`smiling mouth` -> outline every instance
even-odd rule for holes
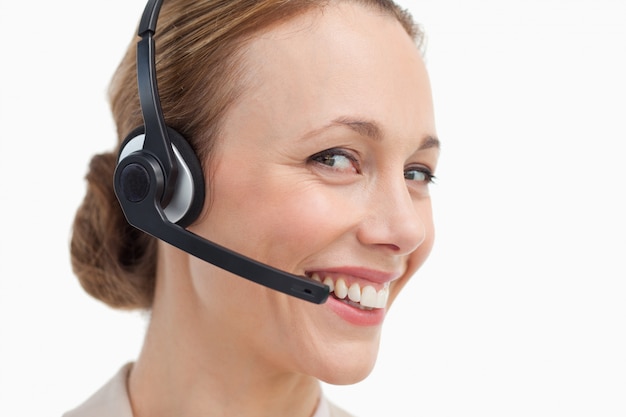
[[[350,283],[348,277],[336,276],[335,277],[327,276],[323,277],[318,273],[313,273],[308,276],[315,281],[320,282],[329,287],[331,295],[336,299],[341,301],[353,307],[365,310],[381,309],[386,307],[389,295],[389,282],[385,283],[382,289],[377,290],[371,285],[362,286],[356,282]]]

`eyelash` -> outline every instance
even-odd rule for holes
[[[358,159],[351,153],[342,149],[336,148],[331,148],[315,154],[308,158],[309,162],[313,162],[332,169],[337,169],[333,158],[339,156],[346,158],[351,165],[355,173],[361,174],[361,171]],[[406,180],[417,181],[413,178],[410,178],[409,172],[416,172],[419,174],[423,175],[423,179],[418,181],[427,184],[433,183],[436,178],[430,169],[424,166],[415,166],[407,168],[404,172],[404,176]]]
[[[416,172],[423,175],[423,179],[418,181],[428,184],[433,184],[436,178],[430,169],[424,166],[418,166],[414,167],[411,167],[405,170],[405,179],[410,180],[416,180],[408,177],[408,172]]]
[[[340,156],[346,158],[351,165],[355,173],[360,174],[361,171],[358,160],[354,155],[347,151],[341,149],[331,148],[315,154],[309,157],[309,161],[317,163],[321,165],[332,169],[336,169],[335,164],[333,157]]]

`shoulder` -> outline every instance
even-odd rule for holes
[[[132,411],[128,394],[126,381],[130,370],[132,366],[132,362],[124,366],[101,388],[79,406],[63,414],[63,417],[107,417],[111,416],[122,417],[132,417]]]

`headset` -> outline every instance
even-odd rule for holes
[[[324,303],[329,296],[329,287],[305,277],[294,275],[259,262],[208,240],[186,229],[199,215],[203,207],[205,190],[204,177],[201,165],[191,147],[182,135],[166,125],[159,98],[156,75],[154,34],[162,0],[149,0],[140,21],[138,33],[140,39],[137,45],[137,77],[140,103],[144,124],[131,132],[122,144],[114,176],[114,191],[129,224],[194,256],[232,273],[267,287],[303,300],[319,304]]]

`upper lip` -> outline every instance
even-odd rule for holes
[[[344,276],[348,276],[355,279],[359,279],[380,284],[385,284],[401,277],[403,273],[400,271],[393,271],[391,272],[373,269],[365,267],[351,266],[342,266],[338,267],[314,268],[306,271],[306,275],[310,276],[315,273],[322,275],[325,274],[335,274]]]

